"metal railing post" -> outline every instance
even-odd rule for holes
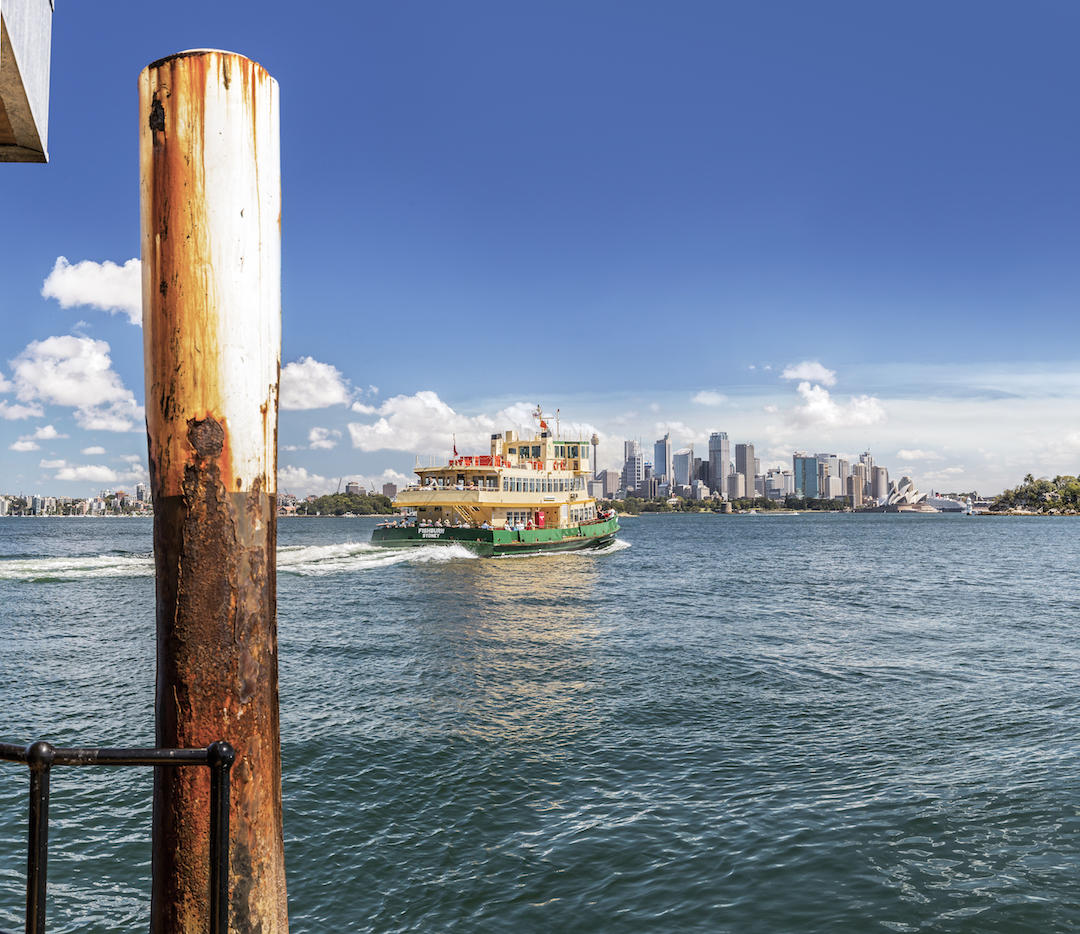
[[[211,822],[210,827],[210,908],[211,934],[227,934],[228,928],[229,893],[229,874],[228,869],[229,845],[230,770],[235,758],[235,751],[228,743],[219,741],[208,746],[211,785],[210,792]]]
[[[53,747],[48,742],[38,741],[29,746],[26,751],[26,760],[30,771],[27,881],[26,934],[45,934],[46,904],[50,773],[54,757]]]

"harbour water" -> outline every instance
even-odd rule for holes
[[[382,553],[366,545],[374,519],[284,520],[280,523],[279,608],[286,851],[292,931],[734,932],[873,931],[1066,932],[1080,928],[1080,526],[1073,521],[890,515],[670,516],[626,519],[621,544],[608,552],[481,560],[453,547]],[[0,740],[152,745],[155,616],[149,521],[0,519]],[[49,931],[145,930],[149,893],[150,775],[142,771],[58,770],[51,819]],[[0,762],[0,929],[20,928],[24,871],[26,769]]]

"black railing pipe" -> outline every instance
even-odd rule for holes
[[[167,767],[204,766],[210,769],[210,803],[209,882],[210,934],[227,934],[228,926],[230,770],[235,758],[235,752],[228,742],[219,741],[198,749],[69,747],[55,747],[43,740],[26,746],[0,743],[0,760],[22,763],[28,766],[30,773],[25,934],[45,934],[48,842],[48,820],[50,779],[53,766],[136,766]]]

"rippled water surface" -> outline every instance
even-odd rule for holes
[[[1069,520],[804,515],[795,517],[664,516],[625,520],[621,545],[610,551],[491,561],[446,546],[388,553],[367,546],[373,520],[282,520],[279,600],[286,851],[292,931],[972,931],[1071,931],[1080,928],[1080,524]],[[0,519],[0,740],[46,737],[58,743],[153,744],[153,569],[149,521]],[[149,892],[150,779],[148,773],[58,770],[54,779],[49,918],[51,931],[145,930]],[[26,772],[0,763],[0,928],[19,928],[23,894]]]

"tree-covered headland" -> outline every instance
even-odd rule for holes
[[[345,493],[336,493],[316,498],[312,501],[298,504],[296,514],[312,516],[342,516],[347,514],[388,515],[396,512],[389,497],[374,493],[353,494]]]
[[[1050,479],[1044,478],[1036,479],[1030,472],[1024,478],[1022,483],[1010,490],[1006,490],[993,499],[990,509],[994,512],[1018,511],[1051,515],[1073,515],[1080,514],[1080,478],[1069,475],[1060,475]]]

